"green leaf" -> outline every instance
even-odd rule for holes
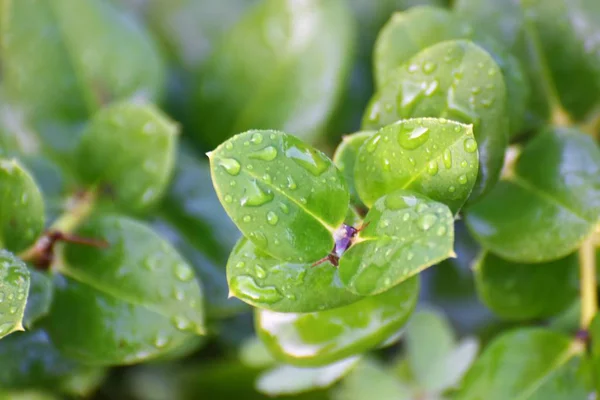
[[[33,269],[29,270],[30,276],[30,287],[23,319],[23,325],[29,329],[40,319],[46,316],[49,312],[53,297],[53,283],[51,277],[47,274]]]
[[[415,117],[434,117],[445,118],[473,125],[474,134],[478,145],[480,165],[478,179],[471,197],[476,198],[489,190],[496,182],[499,176],[507,142],[506,89],[501,71],[490,55],[477,45],[465,40],[440,42],[418,53],[402,66],[395,70],[394,74],[372,99],[365,113],[363,124],[364,129],[375,129],[395,122],[400,119]]]
[[[595,382],[596,391],[600,391],[600,382],[597,378],[600,371],[600,314],[597,313],[590,324],[588,331],[590,336],[591,344],[590,349],[592,366],[595,376]]]
[[[272,366],[276,361],[272,356],[262,341],[257,337],[251,337],[243,342],[239,351],[239,356],[241,363],[249,367],[256,368],[263,368]]]
[[[415,277],[377,296],[371,296],[350,305],[321,312],[305,313],[279,313],[262,309],[255,309],[255,323],[258,334],[275,358],[290,364],[300,366],[322,366],[374,348],[396,333],[405,323],[415,307],[419,290],[419,278]]]
[[[583,352],[583,348],[575,344],[566,336],[540,328],[524,328],[503,333],[490,343],[466,375],[461,388],[455,399],[460,400],[480,399],[495,400],[517,399],[522,400],[540,400],[563,399],[584,400],[588,399],[588,392],[583,380],[578,377],[579,359]]]
[[[561,258],[573,252],[593,230],[600,216],[600,151],[592,138],[574,129],[564,128],[548,128],[531,140],[523,150],[512,171],[508,173],[506,180],[501,181],[487,197],[466,210],[466,224],[473,235],[486,249],[509,261],[529,263],[545,262]]]
[[[58,268],[62,276],[57,277],[54,302],[47,323],[49,333],[61,352],[70,357],[92,365],[128,364],[142,361],[163,355],[180,346],[194,334],[202,334],[205,330],[202,292],[192,270],[170,245],[145,225],[124,217],[104,215],[96,217],[82,226],[77,232],[80,237],[101,238],[109,243],[108,248],[98,248],[73,244],[65,246],[64,263]]]
[[[399,190],[383,197],[376,201],[364,220],[364,229],[359,233],[355,242],[340,258],[339,273],[342,283],[352,292],[362,295],[371,295],[383,292],[417,274],[426,268],[454,255],[453,248],[454,231],[453,226],[453,216],[448,207],[414,192]]]
[[[325,262],[318,267],[314,267],[309,263],[294,263],[281,261],[269,256],[260,250],[246,238],[242,238],[232,252],[227,265],[227,278],[231,296],[235,296],[253,306],[279,312],[292,312],[299,313],[319,311],[345,306],[361,299],[361,297],[349,291],[341,284],[338,269],[329,262]]]
[[[144,209],[156,202],[165,190],[173,170],[178,129],[174,123],[156,107],[148,104],[118,103],[101,110],[93,117],[82,135],[77,154],[79,172],[87,183],[96,184],[108,189],[117,203],[126,210],[137,211]]]
[[[333,161],[338,169],[338,170],[342,172],[348,185],[352,203],[358,206],[362,205],[362,202],[355,188],[355,169],[356,161],[360,147],[372,136],[377,132],[375,131],[363,131],[348,135],[342,136],[342,141],[338,146],[333,156]]]
[[[148,36],[146,31],[134,21],[124,18],[107,1],[95,0],[80,1],[73,4],[59,0],[28,0],[12,2],[3,6],[1,59],[3,64],[3,86],[9,99],[25,109],[27,114],[34,118],[42,129],[51,129],[46,122],[59,120],[64,121],[84,120],[103,105],[109,102],[141,95],[150,100],[157,99],[164,82],[164,66],[155,45]]]
[[[265,0],[249,11],[231,30],[218,46],[200,75],[200,81],[195,101],[197,127],[194,131],[202,135],[198,138],[214,146],[236,133],[252,129],[278,129],[293,132],[308,140],[314,140],[323,129],[338,99],[338,94],[347,75],[351,52],[352,18],[344,0],[315,1],[311,0],[301,5],[292,0]]]
[[[266,253],[285,261],[310,262],[315,261],[328,254],[334,246],[333,232],[341,225],[348,211],[349,195],[344,178],[328,157],[291,135],[276,131],[248,131],[232,138],[219,146],[210,156],[212,178],[217,194],[227,213],[245,236]]]
[[[16,331],[24,331],[22,323],[24,313],[27,301],[30,283],[30,274],[24,262],[8,251],[0,249],[0,301],[0,332],[0,339]]]
[[[35,181],[26,169],[15,159],[8,160],[0,159],[0,212],[0,247],[16,252],[23,250],[35,242],[42,231],[45,223],[44,206],[42,195]]]
[[[480,298],[494,313],[503,318],[513,320],[524,320],[550,317],[558,314],[566,309],[578,297],[578,258],[576,253],[561,259],[545,263],[533,264],[511,263],[486,251],[480,258],[474,268],[477,290]]]
[[[339,380],[353,369],[359,361],[359,357],[351,357],[332,364],[317,368],[301,368],[288,365],[279,366],[260,375],[256,383],[256,387],[259,392],[272,396],[291,394],[296,394],[316,389],[329,387]]]
[[[478,162],[477,145],[473,136],[473,126],[443,119],[419,118],[398,121],[381,129],[362,146],[358,153],[358,161],[355,166],[356,189],[363,202],[369,207],[382,196],[400,189],[413,190],[430,198],[448,205],[453,212],[457,213],[472,191],[477,176]]]
[[[502,72],[506,84],[507,96],[511,100],[507,105],[511,134],[519,133],[522,125],[526,106],[530,91],[529,83],[525,78],[523,69],[519,61],[503,47],[501,37],[491,37],[484,31],[475,30],[463,19],[448,10],[434,7],[423,6],[413,8],[401,13],[395,13],[382,29],[375,44],[374,55],[375,77],[378,89],[385,86],[387,79],[394,76],[396,69],[401,66],[420,51],[439,42],[455,39],[469,39],[487,51],[492,57]]]

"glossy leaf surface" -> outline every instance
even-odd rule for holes
[[[22,321],[26,306],[30,283],[30,274],[24,262],[6,250],[0,250],[0,301],[0,339],[16,331],[24,331]]]
[[[453,243],[454,237],[453,216],[448,207],[414,192],[399,190],[383,197],[376,201],[364,220],[365,227],[358,235],[356,242],[340,258],[339,273],[341,280],[350,291],[362,295],[371,295],[383,292],[417,274],[426,268],[447,258],[453,256]]]
[[[266,0],[250,10],[230,31],[218,46],[200,75],[200,84],[197,90],[195,109],[199,110],[198,132],[203,132],[203,140],[214,146],[236,133],[251,129],[278,129],[295,133],[307,140],[313,140],[323,128],[336,103],[341,86],[349,66],[352,21],[345,0],[331,0],[326,2],[311,0],[300,3],[290,0]]]
[[[356,190],[354,172],[359,150],[364,143],[377,132],[375,131],[363,131],[348,135],[342,136],[342,141],[337,147],[333,157],[333,160],[338,170],[342,172],[348,185],[352,203],[358,205],[362,203]]]
[[[47,315],[49,311],[53,297],[53,285],[52,278],[46,273],[33,269],[29,271],[30,275],[30,286],[23,321],[23,326],[29,329],[40,319]]]
[[[576,298],[578,294],[578,258],[576,254],[572,254],[564,258],[546,263],[532,264],[513,263],[502,259],[488,252],[481,257],[475,267],[476,286],[480,298],[494,313],[503,318],[513,320],[522,320],[544,318],[556,315],[566,309]]]
[[[52,339],[64,354],[90,364],[128,364],[154,358],[169,352],[178,347],[192,335],[204,333],[204,317],[202,293],[193,271],[170,245],[146,226],[128,218],[116,216],[98,216],[85,224],[76,232],[83,237],[102,238],[110,243],[108,248],[97,248],[72,244],[65,247],[65,264],[60,267],[61,276],[56,279],[55,297],[47,325]]]
[[[344,178],[328,157],[291,135],[276,131],[248,131],[232,138],[219,146],[210,156],[212,178],[217,194],[227,213],[245,236],[259,248],[272,256],[287,261],[312,262],[328,254],[334,246],[332,234],[344,220],[348,210],[349,194]]]
[[[403,65],[399,67],[372,99],[365,113],[363,121],[363,129],[374,129],[411,117],[435,117],[444,118],[473,125],[474,133],[478,148],[480,164],[478,178],[472,197],[476,198],[491,188],[498,179],[507,142],[508,130],[506,111],[506,90],[501,71],[490,55],[480,47],[468,41],[457,40],[441,42],[419,52]]]
[[[473,134],[472,126],[443,119],[420,118],[399,121],[383,128],[365,142],[359,151],[355,169],[356,189],[361,199],[369,207],[382,196],[400,189],[412,190],[449,206],[455,214],[469,196],[475,183],[479,163],[476,143]]]
[[[170,119],[154,106],[131,103],[118,103],[99,111],[92,119],[84,131],[77,153],[79,171],[82,177],[90,184],[97,184],[109,191],[122,208],[132,211],[139,211],[155,203],[164,192],[173,170],[178,129]]]
[[[579,358],[583,350],[573,346],[571,341],[567,336],[539,328],[526,328],[508,332],[499,336],[490,343],[467,374],[463,382],[462,388],[456,396],[456,400],[465,400],[485,398],[491,400],[520,399],[527,400],[562,399],[587,400],[587,391],[582,379],[577,378]]]
[[[565,256],[574,251],[592,230],[600,217],[600,150],[590,137],[574,129],[560,128],[549,128],[532,139],[523,150],[515,165],[514,170],[505,180],[500,182],[488,196],[467,210],[465,222],[476,239],[492,252],[507,260],[529,263],[551,261]]]
[[[281,261],[269,256],[258,249],[248,240],[242,237],[232,252],[227,265],[227,278],[231,294],[256,307],[279,312],[293,312],[298,313],[320,311],[343,306],[358,301],[361,297],[347,290],[339,278],[338,269],[328,261],[317,267],[312,267],[310,263],[294,263]]]
[[[267,347],[276,358],[290,364],[300,366],[322,366],[347,357],[372,349],[394,334],[404,325],[414,308],[417,300],[419,289],[419,277],[414,277],[382,294],[368,297],[360,301],[347,306],[320,312],[308,313],[279,313],[267,310],[255,309],[255,321],[257,332]]]
[[[33,243],[41,233],[45,223],[44,206],[42,195],[36,183],[28,171],[16,160],[0,159],[0,200],[0,236],[0,247],[16,252],[23,250]]]

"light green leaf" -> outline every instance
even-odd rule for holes
[[[98,248],[73,244],[65,246],[64,263],[59,268],[61,276],[57,277],[54,302],[46,324],[53,341],[63,354],[91,365],[128,364],[147,360],[169,353],[189,340],[191,335],[205,333],[202,292],[192,270],[170,245],[145,225],[124,217],[104,215],[96,217],[83,225],[76,233],[81,236],[106,240],[110,245],[106,248]]]
[[[364,129],[375,129],[395,122],[400,119],[415,117],[429,117],[444,118],[473,125],[473,130],[478,147],[480,164],[478,178],[471,198],[475,199],[490,189],[496,182],[500,173],[508,136],[508,129],[506,111],[506,89],[502,73],[490,55],[480,47],[468,41],[457,40],[441,42],[418,53],[403,65],[395,70],[393,75],[372,99],[364,115],[363,124]]]
[[[456,400],[472,400],[484,398],[488,400],[557,400],[561,399],[578,400],[588,400],[588,391],[583,379],[577,376],[581,357],[584,350],[582,346],[572,342],[569,337],[540,328],[526,328],[503,333],[490,343],[466,375],[461,388],[456,396]]]
[[[496,314],[503,318],[513,320],[522,320],[544,318],[556,315],[565,310],[578,297],[578,268],[579,264],[577,254],[572,254],[564,258],[550,262],[535,264],[511,263],[486,251],[480,258],[474,268],[477,289],[480,299]]]
[[[148,207],[157,201],[165,190],[173,170],[178,130],[177,126],[157,108],[149,104],[143,105],[132,103],[118,103],[103,109],[94,116],[84,131],[77,152],[79,173],[87,183],[99,185],[107,189],[121,208],[131,211],[139,211]]]
[[[321,312],[305,313],[279,313],[262,309],[255,309],[255,323],[258,334],[274,357],[289,364],[300,366],[322,366],[374,348],[395,334],[405,323],[415,307],[419,290],[419,278],[415,277],[377,296],[371,296],[350,305]]]
[[[372,136],[377,132],[375,131],[362,131],[349,135],[342,136],[342,140],[338,146],[333,156],[333,161],[338,169],[338,170],[342,172],[347,182],[351,198],[351,202],[359,207],[362,203],[356,191],[354,173],[359,150],[362,145]]]
[[[573,252],[594,229],[600,217],[600,151],[592,138],[574,129],[564,128],[548,128],[531,140],[523,150],[512,171],[505,180],[501,181],[487,197],[466,210],[466,224],[473,235],[483,246],[504,259],[515,262],[532,263],[545,262],[561,258]]]
[[[320,388],[325,388],[330,386],[347,374],[355,367],[359,360],[359,357],[351,357],[332,364],[317,368],[301,368],[288,365],[279,366],[260,375],[256,383],[256,389],[262,393],[272,396],[288,394],[296,394]]]
[[[30,281],[30,274],[24,262],[8,251],[0,249],[0,301],[0,332],[0,339],[16,331],[24,331],[22,323],[28,296]]]
[[[475,183],[479,163],[476,143],[473,134],[472,126],[443,119],[420,118],[399,121],[383,128],[365,142],[358,152],[358,160],[355,165],[356,190],[364,203],[369,207],[382,196],[400,189],[412,190],[449,206],[456,214],[470,194]]]
[[[264,252],[285,261],[312,262],[324,257],[332,250],[334,243],[332,234],[341,225],[348,211],[349,195],[344,178],[328,157],[291,135],[276,131],[248,131],[234,137],[222,144],[210,154],[212,179],[218,196],[227,213],[245,236]]]
[[[0,158],[0,200],[0,237],[0,248],[5,248],[10,251],[18,252],[25,249],[36,241],[41,233],[45,224],[44,205],[42,195],[36,183],[28,171],[15,159],[8,160]]]
[[[249,240],[242,238],[232,252],[227,265],[227,278],[231,296],[235,296],[253,306],[280,312],[293,312],[298,313],[320,311],[347,305],[360,300],[361,297],[347,290],[341,283],[337,268],[327,261],[323,263],[318,267],[314,267],[309,263],[294,263],[281,261],[269,256],[258,249]]]
[[[51,277],[46,273],[33,269],[29,270],[30,276],[30,286],[23,321],[24,326],[29,329],[40,319],[46,316],[49,312],[53,296],[53,283]]]
[[[240,361],[246,366],[254,368],[263,368],[271,366],[276,362],[262,341],[257,337],[251,337],[243,342],[240,348],[239,355]]]
[[[417,274],[426,268],[454,255],[453,248],[454,231],[452,214],[446,205],[431,200],[424,196],[411,191],[399,190],[383,197],[376,201],[364,220],[364,229],[359,233],[355,242],[340,258],[339,273],[342,283],[352,292],[362,295],[371,295],[383,292]]]
[[[314,140],[323,129],[337,101],[341,87],[347,74],[351,49],[352,21],[350,13],[344,0],[309,0],[301,3],[291,0],[265,0],[249,11],[230,31],[217,47],[201,73],[195,104],[197,127],[194,131],[203,135],[199,138],[214,146],[236,133],[252,129],[278,129],[295,133],[307,140]]]

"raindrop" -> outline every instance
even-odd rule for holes
[[[255,267],[255,272],[256,276],[260,279],[264,279],[267,275],[267,274],[264,268],[257,264]]]
[[[154,341],[154,345],[158,348],[163,348],[167,345],[169,341],[168,337],[164,334],[158,334],[155,339]]]
[[[369,153],[370,153],[374,152],[377,146],[380,139],[381,139],[381,135],[377,134],[367,142],[366,149]]]
[[[467,138],[464,142],[464,148],[466,152],[471,153],[475,152],[477,149],[477,145],[476,141],[472,138]]]
[[[193,278],[193,274],[192,270],[186,265],[180,263],[175,265],[175,274],[176,276],[179,280],[184,282],[189,281]]]
[[[462,168],[466,168],[468,165],[467,161],[465,160],[463,160],[460,165],[461,165]]]
[[[294,294],[290,293],[289,293],[285,295],[286,298],[293,301],[294,300],[296,300],[296,296]]]
[[[263,139],[263,138],[262,134],[258,133],[254,133],[252,136],[250,141],[254,144],[258,144],[262,143]]]
[[[281,209],[283,213],[288,214],[289,212],[289,208],[286,204],[282,203],[280,203],[280,209]]]
[[[245,262],[241,261],[237,262],[239,263],[236,263],[235,267],[238,268],[244,268],[245,266]]]
[[[390,171],[391,167],[390,166],[390,161],[386,158],[384,159],[383,160],[383,170],[386,171]]]
[[[425,127],[421,126],[415,127],[405,127],[400,133],[398,137],[399,144],[404,148],[410,150],[415,149],[419,147],[427,141],[429,137],[429,129]]]
[[[294,190],[297,188],[297,185],[291,176],[288,176],[287,178],[288,184],[289,185],[287,185],[289,189]]]
[[[241,276],[237,276],[232,279],[231,285],[236,288],[239,295],[255,301],[271,304],[281,300],[282,296],[275,286],[259,286],[252,277],[243,275]]]
[[[265,161],[271,161],[275,159],[277,157],[278,153],[275,147],[271,146],[266,147],[250,154],[249,157],[253,159],[257,159]]]
[[[240,163],[236,160],[232,158],[226,158],[221,160],[219,165],[224,168],[227,173],[234,176],[238,175],[241,169],[241,167]]]
[[[458,180],[460,184],[466,184],[468,181],[467,176],[464,174],[459,176]]]
[[[243,218],[243,222],[249,223],[249,221],[250,223],[252,219],[250,215],[245,215]]]
[[[275,225],[277,224],[279,219],[277,215],[273,211],[269,211],[267,214],[267,220],[270,225]]]
[[[446,228],[444,226],[440,226],[437,230],[436,233],[438,236],[442,236],[446,234]]]
[[[251,232],[249,235],[250,239],[254,239],[253,241],[259,245],[259,246],[266,247],[268,243],[268,241],[266,237],[263,233],[259,232]]]
[[[226,195],[224,198],[225,202],[228,203],[232,203],[233,199],[231,195]]]
[[[456,189],[455,188],[454,186],[450,186],[448,189],[448,190],[450,193],[454,193]]]
[[[438,165],[437,161],[433,160],[429,162],[427,168],[427,172],[432,176],[436,175],[438,171]]]
[[[189,320],[186,317],[182,316],[175,316],[173,319],[173,323],[177,329],[181,330],[185,330],[189,328],[191,324]]]
[[[232,150],[233,148],[233,144],[231,142],[227,142],[225,145],[225,148],[228,150]]]
[[[269,202],[273,199],[274,195],[269,191],[265,191],[260,188],[256,180],[253,180],[247,187],[244,195],[241,199],[240,204],[243,206],[259,206]]]
[[[419,218],[417,222],[419,227],[420,228],[425,231],[429,230],[435,223],[437,221],[437,217],[433,214],[424,214]]]
[[[452,154],[450,150],[448,148],[444,150],[443,155],[443,162],[446,169],[450,169],[452,166]]]
[[[292,146],[286,150],[285,155],[315,176],[319,176],[328,169],[329,165],[325,159],[318,153],[315,150],[305,147]]]
[[[432,74],[430,73],[434,72],[437,67],[437,66],[435,63],[431,62],[425,62],[423,65],[423,72],[427,74]]]

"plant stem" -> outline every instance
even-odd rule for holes
[[[588,328],[597,311],[598,307],[596,271],[595,242],[595,236],[593,233],[585,240],[579,250],[580,280],[581,314],[580,327],[584,330]]]

